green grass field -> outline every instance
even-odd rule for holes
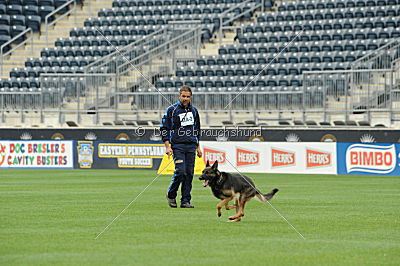
[[[389,264],[398,265],[400,261],[400,177],[295,175],[275,175],[251,174],[258,188],[265,193],[276,186],[281,190],[271,202],[306,239],[301,238],[268,204],[262,204],[254,200],[246,205],[246,215],[240,223],[227,223],[227,218],[233,211],[224,211],[222,217],[217,217],[215,206],[218,202],[211,194],[210,188],[203,188],[200,181],[195,177],[192,194],[194,209],[169,209],[164,196],[170,180],[170,176],[160,176],[99,238],[95,238],[151,181],[156,175],[155,171],[114,170],[0,170],[0,265],[208,265],[300,265],[360,265]]]

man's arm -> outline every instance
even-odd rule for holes
[[[197,108],[196,110],[196,118],[197,118],[195,122],[195,128],[197,132],[197,135],[198,145],[196,150],[197,154],[197,155],[200,159],[202,156],[202,152],[200,146],[201,127],[200,117]]]
[[[168,154],[168,159],[172,154],[172,150],[169,139],[171,128],[171,119],[170,108],[169,106],[166,110],[165,114],[162,119],[162,124],[160,128],[162,140],[163,141],[166,148],[166,154]]]
[[[165,141],[164,143],[166,148],[166,153],[168,156],[168,160],[170,157],[173,153],[171,146],[169,141]]]

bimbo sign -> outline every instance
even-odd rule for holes
[[[358,171],[372,173],[388,173],[392,172],[395,168],[396,164],[396,154],[395,145],[393,144],[389,146],[378,146],[363,144],[353,144],[347,149],[346,156],[346,166],[348,172]]]
[[[340,143],[338,146],[338,174],[363,174],[367,173],[372,174],[385,174],[396,175],[400,174],[400,165],[399,167],[400,159],[400,145],[396,144],[366,144],[356,143],[352,144]]]

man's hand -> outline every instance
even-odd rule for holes
[[[202,156],[202,152],[200,148],[200,146],[198,146],[196,150],[197,154],[197,155],[200,159]]]
[[[170,159],[170,157],[173,153],[173,151],[171,147],[169,146],[167,147],[166,148],[166,154],[168,155],[168,159]]]

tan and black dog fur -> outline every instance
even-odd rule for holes
[[[222,201],[217,206],[217,215],[221,217],[221,210],[224,205],[227,211],[236,207],[236,211],[235,215],[229,217],[229,220],[233,222],[239,222],[244,215],[245,204],[253,198],[257,199],[261,202],[269,201],[279,190],[276,188],[266,194],[262,194],[255,186],[253,182],[249,177],[239,174],[234,174],[218,171],[218,160],[211,167],[208,160],[206,166],[198,180],[204,180],[203,186],[205,187],[209,185],[215,197]],[[228,203],[232,200],[235,200],[235,205],[229,207]]]

